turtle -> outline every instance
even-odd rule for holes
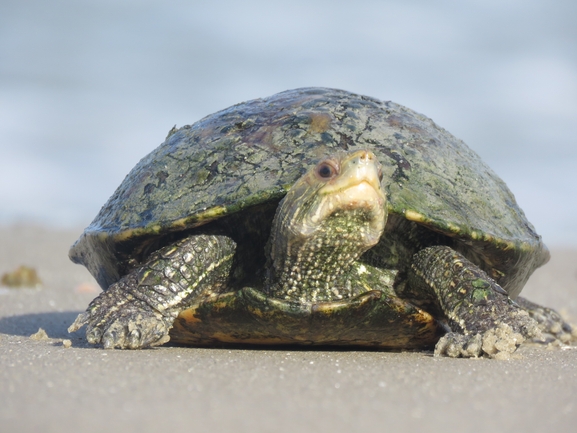
[[[549,260],[549,251],[503,181],[467,145],[423,115],[401,105],[337,89],[301,88],[235,105],[180,128],[173,127],[162,144],[142,159],[132,170],[69,251],[71,261],[84,265],[104,289],[68,329],[72,333],[86,325],[87,342],[107,348],[140,349],[170,343],[198,346],[229,345],[289,345],[372,348],[386,350],[434,350],[434,355],[457,357],[507,357],[525,340],[566,342],[574,337],[574,329],[555,312],[518,296],[531,273]]]

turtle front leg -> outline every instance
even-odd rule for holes
[[[222,291],[228,280],[236,245],[231,239],[225,236],[207,235],[197,235],[182,240],[161,249],[153,254],[142,266],[137,268],[112,285],[91,302],[86,312],[79,315],[67,331],[74,332],[87,324],[86,336],[89,343],[94,344],[102,343],[104,348],[125,348],[136,349],[164,344],[169,341],[169,331],[180,311],[184,310],[195,299],[204,293]]]
[[[506,358],[525,340],[531,338],[540,338],[541,334],[537,322],[531,318],[526,311],[510,299],[506,292],[482,270],[457,252],[446,246],[434,246],[422,250],[415,254],[409,274],[408,286],[403,294],[416,300],[428,302],[446,318],[451,331],[439,340],[435,349],[435,356],[468,357],[488,356],[494,358]]]

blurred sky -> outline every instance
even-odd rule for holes
[[[477,151],[510,186],[529,218],[550,246],[577,246],[577,0],[526,0],[440,1],[426,0],[370,1],[310,0],[198,1],[96,0],[0,0],[0,224],[41,223],[59,227],[86,226],[137,161],[161,143],[172,126],[189,124],[210,113],[248,99],[267,96],[291,88],[310,86],[336,87],[403,104],[432,118]]]

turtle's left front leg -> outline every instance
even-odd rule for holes
[[[506,292],[482,270],[459,253],[446,246],[436,246],[423,249],[414,255],[407,286],[401,296],[429,303],[445,317],[452,331],[441,338],[435,347],[435,355],[446,355],[452,357],[476,357],[484,355],[489,357],[506,358],[525,340],[531,338],[540,338],[541,334],[537,322],[531,318],[526,311],[510,299]]]
[[[126,348],[135,349],[160,345],[169,341],[169,332],[177,315],[195,300],[203,295],[223,291],[228,281],[236,246],[233,240],[225,236],[202,234],[189,237],[163,248],[152,254],[144,264],[130,272],[103,292],[91,302],[86,312],[79,315],[68,331],[73,332],[87,325],[86,337],[90,344],[102,344],[104,348]]]

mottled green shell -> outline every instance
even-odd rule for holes
[[[547,250],[502,180],[466,145],[426,117],[402,106],[339,90],[320,88],[305,88],[280,93],[267,98],[245,102],[208,116],[194,124],[171,131],[165,142],[139,162],[125,179],[70,251],[71,260],[85,265],[104,288],[119,279],[122,267],[118,254],[118,245],[128,242],[134,245],[141,238],[189,229],[257,204],[280,199],[290,187],[310,166],[339,150],[371,149],[383,165],[383,185],[388,197],[389,213],[401,216],[459,240],[462,252],[472,250],[471,256],[479,256],[488,264],[485,268],[496,267],[496,275],[506,275],[500,282],[511,294],[516,295],[532,271],[548,259]]]

